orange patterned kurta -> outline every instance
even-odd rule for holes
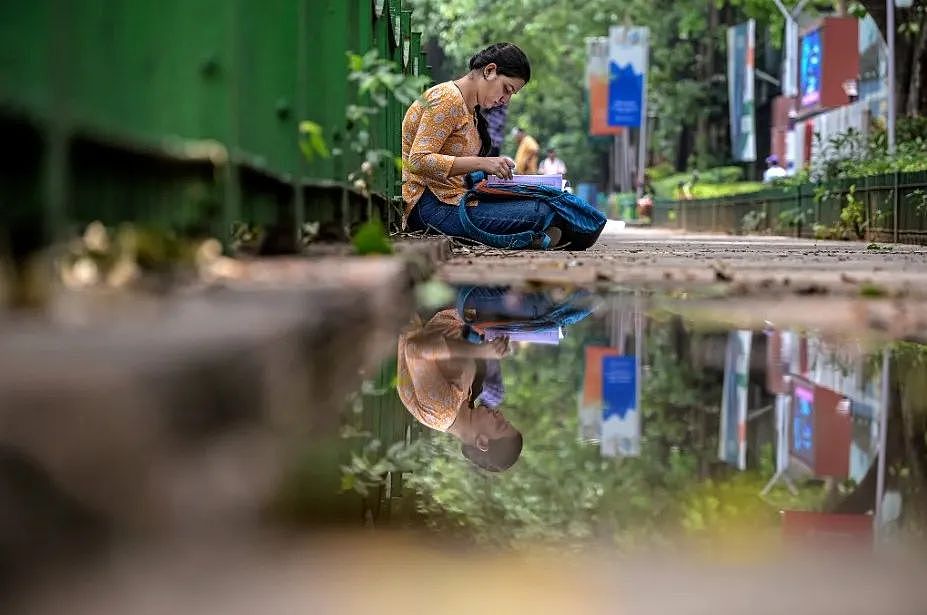
[[[437,431],[447,431],[453,424],[462,405],[469,400],[473,383],[476,376],[476,359],[452,356],[447,340],[462,340],[462,323],[455,309],[448,309],[438,313],[424,325],[417,316],[410,327],[400,336],[398,345],[397,390],[404,405],[419,422]]]
[[[466,191],[463,176],[448,177],[455,157],[475,156],[479,154],[481,144],[474,116],[469,110],[458,88],[451,80],[431,88],[423,96],[427,106],[420,101],[414,102],[407,111],[402,126],[402,157],[404,164],[402,194],[405,204],[405,218],[428,187],[442,202],[455,205]]]

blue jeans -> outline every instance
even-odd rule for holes
[[[457,305],[461,318],[464,318],[463,310],[475,309],[477,321],[512,319],[532,320],[550,312],[557,304],[546,293],[538,292],[523,292],[514,290],[508,287],[463,287],[458,290],[458,296]]]
[[[535,199],[508,200],[483,202],[468,209],[472,222],[482,231],[498,235],[507,235],[524,232],[532,232],[540,234],[550,226],[555,216],[553,210],[545,203]],[[426,231],[478,241],[478,238],[470,235],[460,222],[457,205],[446,204],[439,199],[427,188],[409,215],[408,228],[413,231]]]

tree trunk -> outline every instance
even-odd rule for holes
[[[927,21],[927,14],[921,18],[916,40],[911,51],[911,74],[904,112],[909,116],[919,116],[925,109],[924,93],[925,72],[927,65],[925,61],[925,54],[927,54]]]
[[[716,3],[710,1],[709,10],[708,29],[701,43],[701,54],[698,72],[699,79],[704,83],[710,83],[711,79],[714,74],[717,32],[719,27],[719,13]],[[710,110],[706,108],[699,113],[696,125],[696,156],[698,167],[708,166],[711,149],[711,141],[709,133],[710,121]]]
[[[896,29],[895,54],[896,76],[894,87],[896,96],[896,110],[900,115],[908,112],[907,105],[912,89],[911,84],[914,71],[914,53],[915,41],[905,36],[899,36]],[[862,4],[870,15],[876,22],[885,41],[887,41],[886,28],[886,3],[882,0],[862,0]],[[896,27],[910,17],[910,10],[895,10],[895,17]],[[916,114],[927,112],[923,106],[924,102],[919,102]],[[919,94],[914,92],[919,100]]]

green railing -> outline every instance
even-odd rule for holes
[[[756,193],[710,199],[655,203],[653,219],[654,225],[687,230],[730,233],[765,232],[805,237],[830,236],[832,230],[841,228],[840,215],[852,198],[859,203],[862,221],[858,226],[862,238],[853,230],[849,237],[878,241],[926,245],[927,241],[927,172],[896,173],[841,180],[822,184],[806,184],[770,188]]]
[[[334,222],[344,228],[373,213],[392,218],[391,202],[399,193],[397,172],[392,164],[384,165],[373,202],[350,189],[345,180],[356,161],[347,156],[305,161],[298,148],[298,123],[307,118],[323,126],[327,138],[336,139],[345,131],[345,106],[357,101],[356,86],[347,80],[347,52],[363,53],[374,48],[408,74],[426,72],[420,35],[411,32],[411,12],[398,0],[168,0],[153,3],[130,0],[11,0],[0,4],[0,125],[6,138],[0,169],[0,227],[13,224],[39,227],[46,240],[60,236],[95,218],[110,223],[132,220],[225,234],[233,220],[284,224],[295,229],[305,221]],[[399,151],[402,109],[393,102],[372,127],[373,146]]]

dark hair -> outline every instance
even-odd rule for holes
[[[523,446],[523,439],[521,433],[517,433],[515,436],[491,440],[487,451],[482,451],[477,447],[465,444],[461,446],[461,452],[471,463],[485,470],[492,472],[499,472],[507,470],[518,460]]]
[[[484,67],[491,63],[496,64],[498,74],[521,79],[527,84],[530,80],[531,74],[530,64],[528,58],[520,48],[512,43],[503,42],[493,44],[472,56],[469,62],[469,70],[476,70]],[[481,142],[479,156],[487,156],[493,147],[488,128],[488,123],[482,113],[481,109],[477,107],[476,114],[478,130]]]
[[[480,69],[491,63],[497,64],[497,73],[502,75],[521,79],[527,84],[531,77],[531,70],[528,58],[520,48],[512,43],[503,42],[493,44],[472,56],[469,62],[470,70]]]

